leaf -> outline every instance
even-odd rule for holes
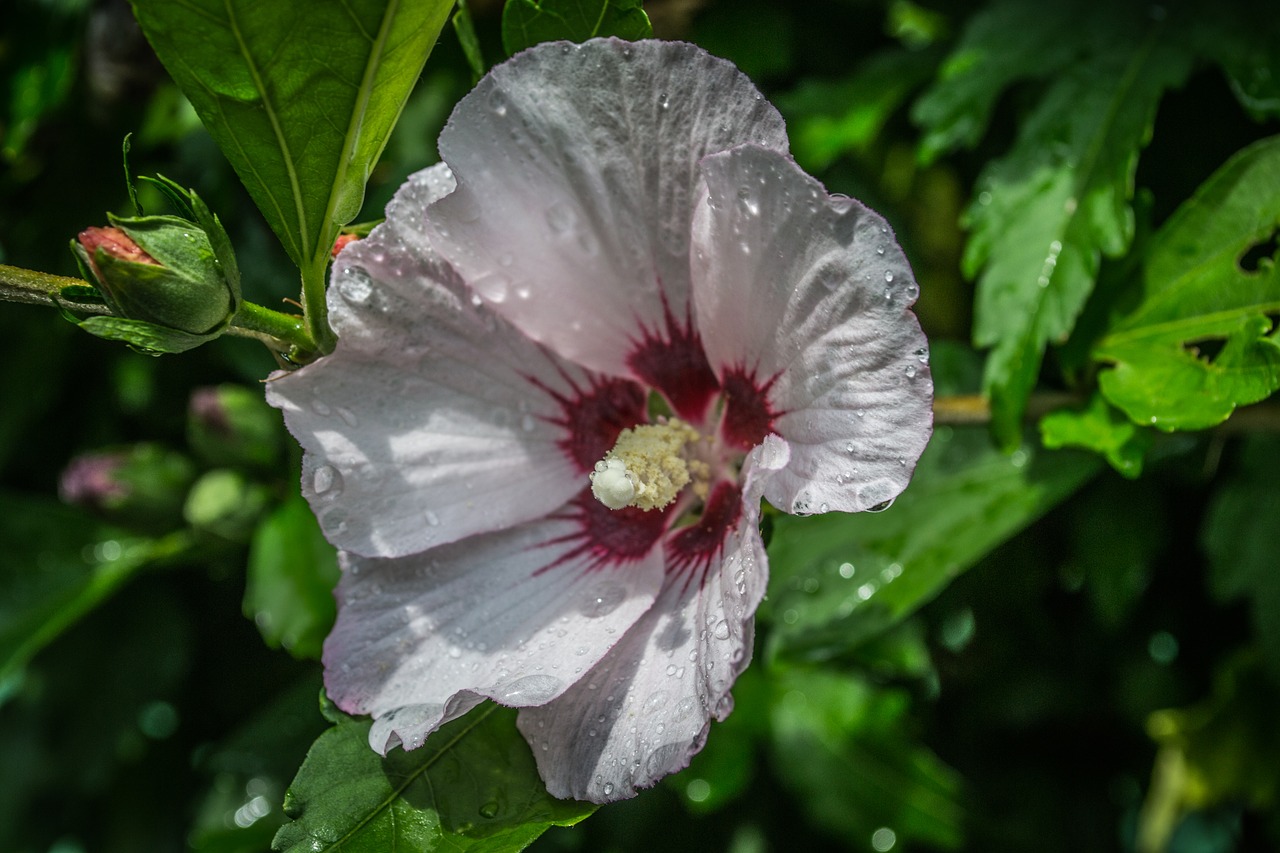
[[[487,68],[466,0],[457,0],[457,10],[452,17],[451,22],[468,65],[472,72],[472,83],[477,83],[485,73]]]
[[[552,825],[567,826],[579,822],[595,810],[592,804],[557,800],[546,793],[526,744],[515,727],[515,711],[487,704],[437,730],[421,748],[411,751],[395,750],[383,759],[367,743],[371,721],[346,719],[317,739],[285,797],[285,813],[293,820],[276,835],[272,848],[291,853],[330,851],[382,853],[386,851],[502,851],[522,849]]]
[[[1274,436],[1250,436],[1242,446],[1236,473],[1213,497],[1202,530],[1202,540],[1210,561],[1210,588],[1215,598],[1223,602],[1243,598],[1249,601],[1254,632],[1263,651],[1263,661],[1280,685],[1280,572],[1276,572],[1276,555],[1280,553],[1280,527],[1273,523],[1260,521],[1280,518],[1280,493],[1275,486],[1280,473],[1280,443]]]
[[[1045,416],[1040,422],[1042,442],[1047,449],[1060,449],[1066,447],[1084,448],[1101,454],[1116,471],[1126,477],[1135,478],[1141,474],[1145,456],[1152,444],[1152,434],[1138,426],[1111,407],[1101,395],[1095,394],[1083,410],[1060,409]]]
[[[319,658],[323,640],[332,625],[335,615],[333,590],[339,575],[336,551],[325,539],[306,501],[295,495],[273,512],[256,530],[250,548],[243,612],[253,619],[267,644],[274,648],[282,647],[299,658]]]
[[[971,233],[962,261],[967,275],[978,275],[974,335],[976,346],[992,348],[983,382],[992,403],[994,435],[1007,450],[1020,441],[1022,416],[1048,343],[1065,341],[1094,285],[1102,254],[1113,257],[1123,254],[1133,238],[1134,218],[1130,203],[1139,150],[1149,137],[1157,105],[1165,89],[1179,84],[1189,71],[1191,54],[1180,42],[1182,19],[1158,23],[1146,18],[1143,10],[1122,5],[1095,8],[1064,30],[1063,38],[1075,38],[1082,53],[1053,78],[1023,122],[1013,150],[988,165],[979,180],[977,199],[967,214]]]
[[[997,98],[1011,85],[1023,79],[1038,79],[1057,73],[1079,48],[1074,39],[1064,36],[1076,11],[1063,3],[1027,3],[1020,0],[1007,0],[993,4],[971,16],[953,52],[938,69],[938,80],[912,105],[912,119],[924,129],[919,156],[924,164],[932,163],[938,156],[958,147],[973,147],[985,133]]]
[[[541,42],[560,40],[583,42],[594,37],[613,36],[629,40],[651,38],[653,34],[648,17],[642,9],[640,0],[507,0],[502,17],[502,37],[504,49],[509,56]]]
[[[100,338],[125,342],[147,354],[153,355],[182,353],[201,345],[220,336],[221,331],[203,335],[196,335],[138,320],[108,316],[95,316],[76,323],[80,328]]]
[[[773,762],[782,781],[795,792],[814,823],[844,837],[852,849],[864,849],[869,839],[876,849],[888,849],[900,840],[908,850],[916,840],[932,848],[955,849],[964,841],[964,814],[960,802],[960,780],[957,774],[908,732],[909,699],[901,689],[880,689],[862,679],[828,671],[788,670],[778,675],[772,712]]]
[[[787,120],[794,156],[809,171],[821,171],[844,153],[863,153],[878,138],[886,123],[933,68],[935,58],[930,51],[901,51],[881,53],[869,58],[851,76],[835,81],[810,79],[803,82],[794,90],[776,99],[776,104]]]
[[[0,562],[0,685],[22,668],[36,653],[108,597],[151,560],[174,549],[181,541],[171,537],[163,540],[129,538],[121,531],[101,525],[56,501],[0,492],[0,537],[5,557]]]
[[[353,219],[361,209],[365,184],[452,8],[452,0],[322,0],[312,3],[261,3],[250,0],[133,0],[135,14],[154,49],[236,171],[295,264],[307,270],[325,262],[339,226]]]
[[[891,627],[937,595],[954,578],[1071,494],[1098,471],[1097,458],[1066,452],[1045,453],[1026,448],[1010,456],[996,451],[981,432],[939,428],[917,467],[910,487],[884,513],[834,514],[805,518],[776,517],[769,551],[773,572],[769,610],[774,622],[767,649],[771,657],[823,660],[849,656],[857,645]]]
[[[1280,275],[1274,257],[1261,259],[1256,270],[1241,269],[1241,260],[1253,246],[1267,242],[1280,226],[1280,137],[1271,137],[1242,150],[1211,176],[1154,236],[1146,261],[1140,301],[1094,348],[1094,358],[1112,365],[1098,376],[1102,393],[1135,421],[1169,431],[1207,428],[1224,421],[1237,406],[1259,401],[1280,388],[1280,346],[1271,316],[1280,313]],[[1217,355],[1202,350],[1221,343]]]

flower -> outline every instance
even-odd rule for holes
[[[412,176],[388,207],[385,224],[339,256],[329,298],[339,342],[333,355],[269,383],[269,397],[305,449],[303,489],[328,537],[343,550],[338,620],[324,650],[327,691],[344,711],[373,715],[370,742],[377,751],[420,746],[431,731],[488,698],[513,707],[551,794],[603,802],[627,797],[685,765],[732,706],[730,687],[751,657],[754,612],[764,592],[768,565],[758,528],[760,498],[788,512],[858,511],[889,501],[903,489],[932,428],[926,342],[910,309],[918,292],[908,264],[883,220],[854,200],[828,194],[788,158],[783,120],[735,67],[685,43],[598,41],[538,46],[497,67],[457,107],[439,142],[444,163]]]

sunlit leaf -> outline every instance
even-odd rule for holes
[[[614,36],[629,40],[649,38],[653,35],[648,17],[641,7],[641,0],[507,0],[502,17],[502,37],[504,49],[509,56],[541,42],[560,40],[583,42],[593,37]]]
[[[246,0],[134,0],[135,13],[154,49],[237,172],[295,264],[306,269],[324,261],[339,227],[360,211],[367,179],[452,7],[452,0],[320,0],[314,3],[263,3]]]
[[[1101,395],[1095,394],[1084,408],[1079,410],[1063,409],[1053,412],[1041,419],[1040,428],[1043,443],[1046,448],[1057,449],[1068,447],[1084,448],[1101,454],[1116,471],[1127,477],[1133,478],[1141,474],[1145,456],[1152,443],[1152,435],[1109,405]]]
[[[1280,273],[1272,256],[1259,259],[1255,269],[1241,269],[1241,261],[1251,249],[1273,237],[1280,225],[1280,136],[1247,147],[1209,178],[1192,199],[1183,204],[1153,238],[1143,275],[1141,300],[1095,347],[1094,357],[1114,366],[1100,374],[1099,384],[1106,397],[1138,423],[1149,423],[1163,430],[1202,429],[1224,421],[1237,406],[1259,401],[1280,388],[1280,342],[1271,316],[1280,313]]]
[[[297,657],[318,658],[323,640],[333,622],[335,611],[333,589],[339,574],[335,549],[325,539],[309,507],[301,497],[294,496],[279,507],[257,529],[252,540],[247,571],[247,584],[243,606],[245,615],[254,620],[268,645],[285,648]]]
[[[369,748],[369,721],[343,720],[316,741],[286,795],[285,812],[292,820],[275,836],[274,849],[291,853],[417,851],[519,851],[552,825],[567,826],[578,822],[594,812],[594,805],[556,799],[547,794],[527,745],[515,727],[515,711],[487,704],[438,730],[418,750],[393,750],[385,759]]]
[[[987,165],[978,181],[976,199],[967,216],[972,233],[962,261],[967,274],[978,277],[973,338],[979,347],[991,348],[984,385],[992,401],[993,430],[1007,450],[1018,444],[1026,401],[1037,380],[1046,345],[1065,340],[1092,289],[1102,256],[1118,256],[1127,249],[1135,233],[1131,201],[1139,149],[1147,142],[1161,94],[1185,79],[1193,56],[1181,41],[1182,18],[1153,21],[1140,9],[1107,4],[1078,15],[1064,33],[1085,55],[1056,73],[1023,121],[1012,151]]]

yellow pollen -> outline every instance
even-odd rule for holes
[[[706,464],[697,460],[689,461],[684,457],[684,449],[701,438],[695,429],[677,419],[670,419],[664,423],[639,425],[621,432],[613,449],[607,452],[590,475],[593,494],[600,502],[612,509],[634,506],[644,510],[658,509],[667,506],[691,480],[691,471],[700,480],[706,480]]]

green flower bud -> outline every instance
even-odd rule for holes
[[[184,190],[163,178],[162,188],[186,215],[158,215],[123,218],[108,214],[110,226],[86,228],[71,245],[86,278],[94,281],[114,316],[92,318],[79,324],[87,330],[102,337],[123,340],[156,352],[179,352],[218,336],[232,320],[240,306],[239,274],[228,236],[218,220],[193,191]]]
[[[190,490],[184,509],[184,516],[192,527],[235,542],[248,542],[259,521],[270,504],[270,494],[264,486],[251,482],[237,471],[218,469],[203,474]]]
[[[279,458],[281,449],[281,421],[279,413],[267,404],[261,391],[231,384],[194,389],[189,403],[187,436],[190,447],[205,461],[213,466],[235,468],[270,469]]]

